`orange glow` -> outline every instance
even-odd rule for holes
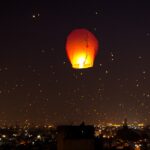
[[[77,30],[73,30],[69,35],[67,39],[66,45],[66,49],[68,57],[71,63],[73,68],[77,69],[81,69],[86,68],[93,67],[94,61],[98,48],[98,41],[94,35],[89,31],[85,29],[75,29]]]

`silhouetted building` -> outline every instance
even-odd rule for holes
[[[138,131],[137,133],[136,130],[129,128],[127,123],[127,119],[125,119],[123,125],[124,126],[117,131],[117,136],[116,137],[123,140],[128,141],[137,141],[141,138],[139,134],[138,135]]]
[[[57,145],[57,150],[93,150],[95,149],[94,132],[94,127],[92,126],[86,126],[83,124],[79,125],[81,126],[58,126],[58,130]]]
[[[128,129],[127,118],[124,119],[123,128],[126,129],[124,128]]]

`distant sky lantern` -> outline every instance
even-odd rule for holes
[[[66,51],[69,59],[71,63],[73,68],[78,69],[88,68],[93,67],[94,63],[94,60],[98,50],[98,41],[94,35],[89,31],[86,29],[75,29],[68,35],[66,45]]]

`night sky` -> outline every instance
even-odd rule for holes
[[[91,124],[106,122],[120,123],[125,117],[130,122],[139,122],[150,123],[150,30],[150,2],[146,1],[137,2],[133,1],[113,1],[109,0],[101,1],[71,1],[67,2],[39,0],[32,0],[28,1],[24,0],[14,0],[0,3],[0,123],[6,123],[23,122],[26,120],[36,123],[46,123],[65,124],[80,123],[84,121]],[[71,65],[67,57],[65,47],[68,34],[74,29],[85,28],[92,32],[97,38],[99,42],[99,50],[95,60],[94,67],[87,69],[72,69]]]

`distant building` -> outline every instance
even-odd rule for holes
[[[128,128],[127,117],[126,119],[125,117],[123,124],[123,128],[129,129]]]
[[[79,125],[81,126],[58,126],[58,130],[57,145],[57,150],[93,150],[95,149],[94,132],[94,127],[92,126],[86,126],[83,124]]]
[[[125,119],[123,125],[117,132],[116,138],[123,139],[121,140],[128,141],[137,141],[141,138],[137,131],[138,130],[133,129],[128,127],[127,120],[128,119]]]

